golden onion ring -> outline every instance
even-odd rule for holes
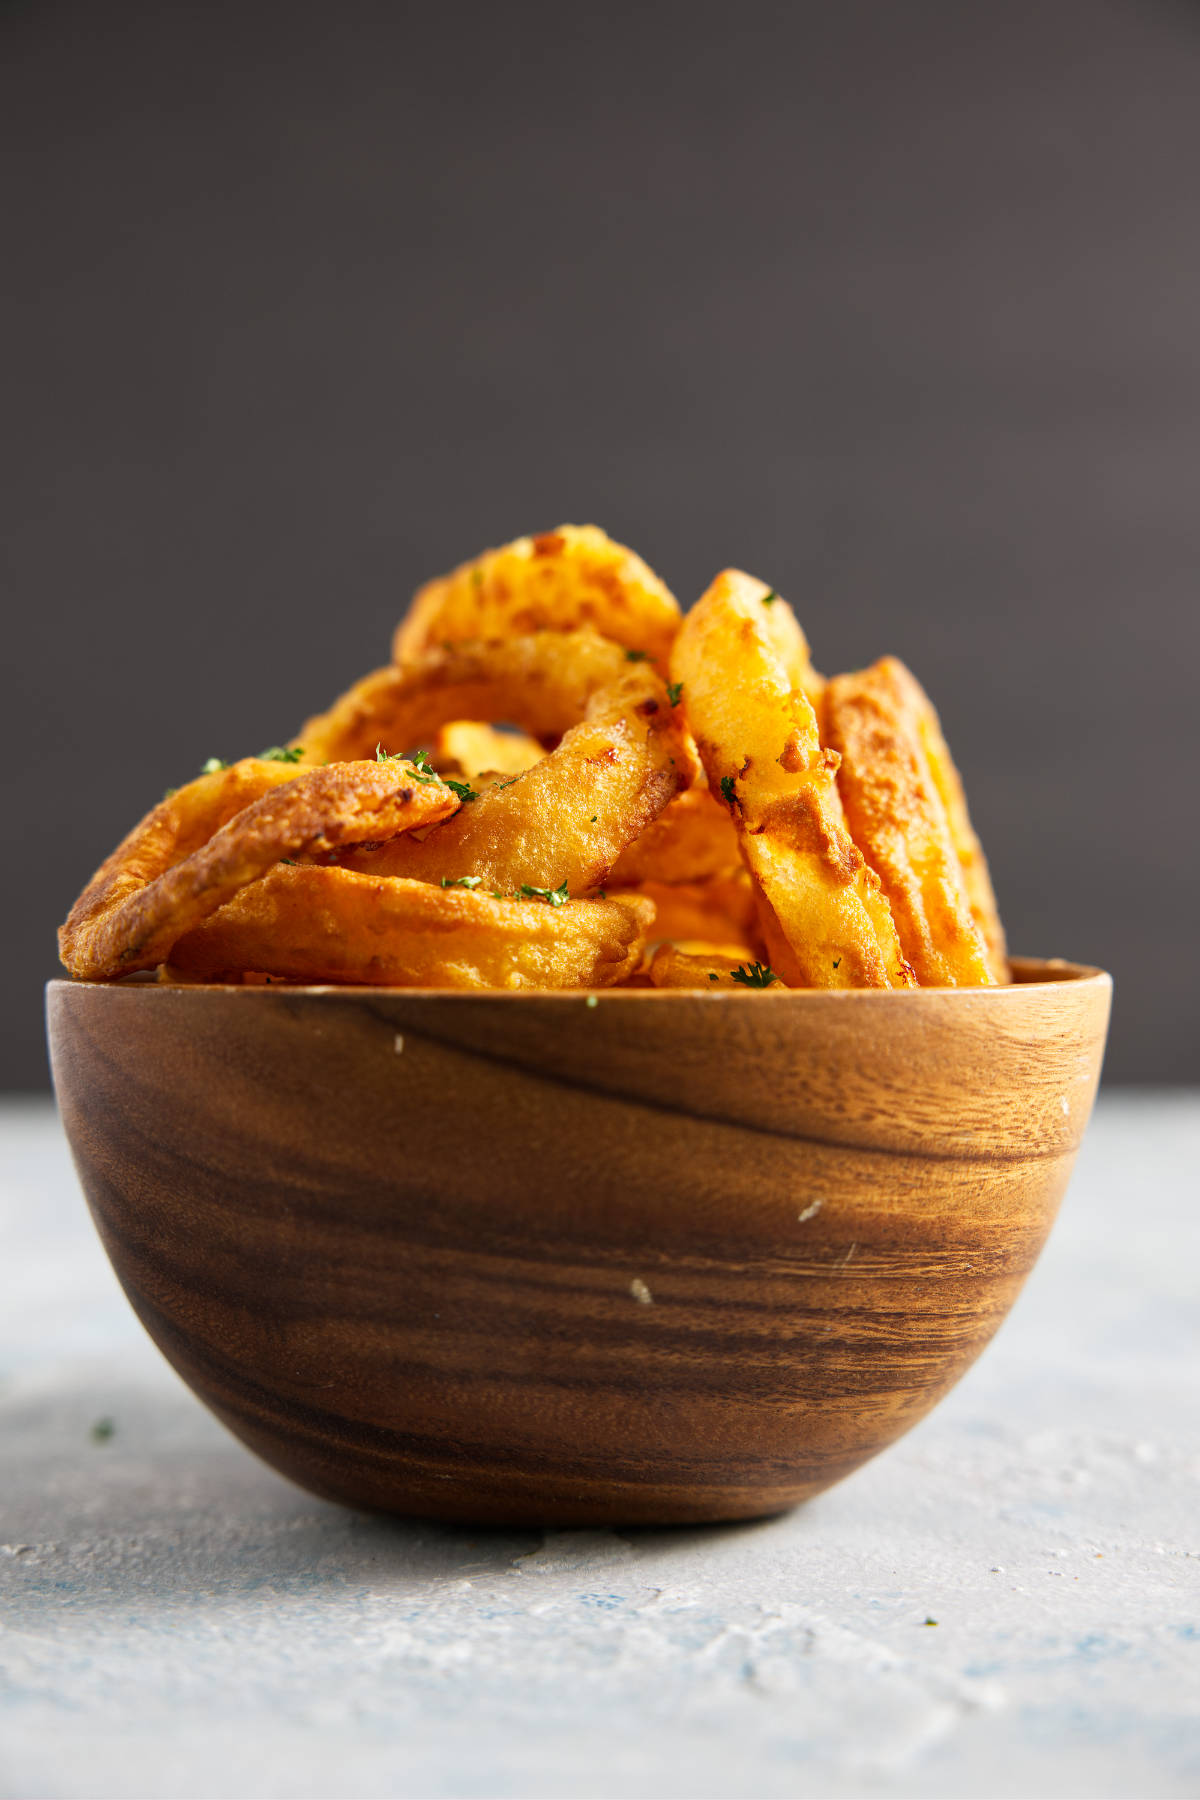
[[[563,526],[552,532],[522,538],[480,556],[420,588],[394,637],[394,659],[402,664],[432,647],[466,639],[501,638],[543,630],[565,631],[588,627],[625,646],[664,661],[681,619],[675,597],[641,558],[593,526]]]
[[[654,912],[646,900],[578,900],[559,905],[413,881],[373,877],[336,867],[275,868],[174,946],[171,966],[188,976],[212,979],[248,969],[298,982],[346,982],[404,987],[500,989],[599,987],[614,986],[639,968]]]
[[[902,662],[887,656],[866,670],[830,679],[825,695],[826,739],[841,758],[838,784],[852,836],[882,881],[905,955],[923,986],[977,986],[993,984],[986,943],[974,917],[941,788],[935,779],[924,726],[934,714],[926,695]],[[944,749],[944,767],[957,774]]]
[[[915,985],[915,975],[904,958],[886,897],[848,831],[836,783],[837,756],[822,749],[816,715],[802,686],[795,686],[778,651],[780,598],[768,599],[764,584],[738,571],[723,572],[685,619],[671,655],[671,680],[682,684],[689,721],[713,792],[723,794],[737,828],[742,854],[779,928],[774,934],[763,921],[773,966],[789,985],[823,987],[895,987]]]
[[[75,978],[104,980],[154,966],[166,958],[177,940],[286,857],[329,852],[352,842],[384,839],[447,816],[459,803],[450,789],[399,761],[346,764],[299,773],[288,764],[251,759],[198,779],[155,807],[109,857],[77,901],[59,934],[61,960]]]
[[[618,677],[591,697],[585,719],[566,733],[555,750],[518,776],[491,784],[449,821],[418,841],[412,838],[338,858],[342,865],[364,873],[437,881],[479,877],[486,887],[512,891],[524,884],[552,890],[565,885],[572,897],[602,885],[625,849],[657,818],[690,774],[691,747],[650,663],[622,663]]]

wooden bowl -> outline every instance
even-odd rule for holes
[[[1047,1237],[1094,1100],[1109,1010],[1109,976],[1070,964],[1021,962],[1008,989],[899,991],[476,993],[368,989],[49,984],[50,1042],[61,1111],[93,1217],[121,1283],[155,1343],[203,1401],[263,1459],[319,1494],[361,1507],[509,1525],[711,1521],[773,1513],[832,1484],[914,1425],[968,1368],[1005,1316]]]

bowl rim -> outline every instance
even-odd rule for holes
[[[700,1001],[707,1005],[743,1005],[751,990],[735,992],[730,989],[586,988],[443,988],[340,983],[295,983],[283,980],[250,984],[209,982],[161,984],[150,971],[116,981],[100,982],[57,976],[46,981],[46,995],[60,991],[131,993],[196,997],[216,994],[255,997],[267,994],[309,998],[389,997],[417,1003],[429,1000],[500,1004],[528,1003],[531,999],[567,1004],[632,1004]],[[1013,996],[1062,988],[1111,990],[1113,976],[1099,967],[1060,958],[1009,957],[1011,982],[989,986],[886,989],[868,987],[835,989],[771,987],[753,992],[775,1005],[860,1004],[869,1000],[891,1004],[927,1003],[930,997],[960,996],[989,1004],[1010,1004]]]

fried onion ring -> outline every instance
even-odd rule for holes
[[[942,792],[934,776],[923,725],[933,708],[906,666],[887,656],[867,670],[832,678],[826,690],[825,715],[827,741],[842,759],[837,781],[851,832],[884,886],[905,955],[923,986],[989,986],[993,981],[985,941],[973,915]]]
[[[681,618],[675,597],[641,558],[596,527],[564,525],[553,532],[522,538],[484,554],[420,588],[394,637],[394,659],[408,662],[432,646],[468,639],[511,637],[539,630],[566,631],[588,626],[628,648],[643,650],[664,663]]]
[[[591,698],[584,721],[568,731],[554,751],[518,776],[491,785],[457,815],[419,842],[411,838],[339,858],[342,865],[364,873],[429,880],[481,877],[485,886],[510,892],[523,884],[555,889],[565,882],[572,897],[603,884],[625,848],[656,819],[689,776],[690,745],[650,663],[622,663],[620,675]]]
[[[421,881],[373,878],[338,867],[277,867],[175,945],[171,965],[191,977],[214,978],[249,969],[290,980],[436,988],[561,988],[613,986],[639,968],[654,910],[646,900],[578,900],[554,907],[540,900],[496,899],[482,892],[437,887]]]
[[[378,743],[395,750],[427,742],[442,725],[457,718],[511,722],[539,739],[556,739],[582,718],[597,691],[618,681],[629,665],[624,649],[589,629],[575,632],[542,631],[503,641],[460,643],[428,651],[404,667],[388,666],[363,677],[325,713],[310,719],[292,741],[309,763],[337,762],[372,755]]]
[[[451,790],[400,761],[346,764],[297,774],[288,764],[250,760],[199,779],[155,807],[106,861],[75,905],[59,934],[61,960],[75,978],[106,980],[163,962],[178,939],[285,858],[329,851],[353,842],[384,839],[445,817],[460,804]]]
[[[731,809],[745,861],[779,925],[779,942],[772,948],[772,965],[789,985],[824,987],[898,987],[915,985],[915,975],[903,955],[886,896],[848,831],[836,783],[837,756],[822,750],[816,716],[803,687],[794,686],[777,649],[778,620],[769,625],[764,615],[777,613],[785,601],[763,606],[763,583],[731,569],[721,574],[685,619],[671,655],[671,680],[682,683],[690,722],[712,791],[721,793]]]

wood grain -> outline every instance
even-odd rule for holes
[[[1017,964],[1013,987],[956,991],[731,993],[477,994],[350,989],[186,988],[50,983],[51,1056],[66,1129],[98,1230],[125,1290],[151,1336],[194,1391],[260,1456],[316,1492],[351,1504],[462,1520],[573,1525],[730,1519],[776,1511],[835,1482],[917,1422],[963,1373],[1002,1321],[1046,1239],[1095,1096],[1109,1009],[1109,977],[1069,965]]]

